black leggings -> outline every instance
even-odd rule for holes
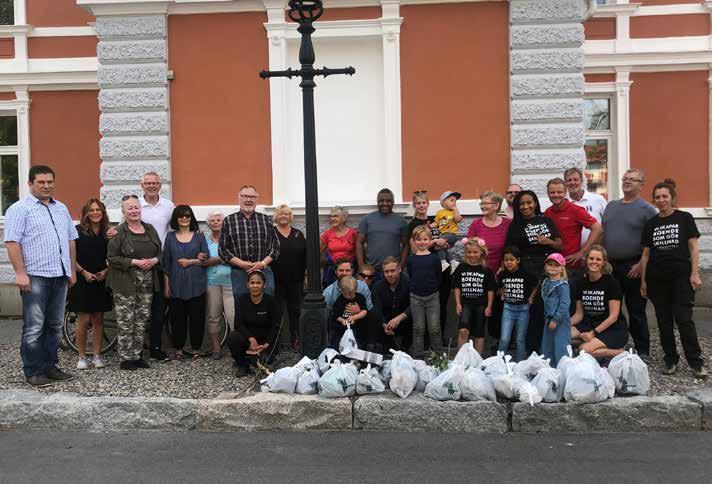
[[[703,364],[700,347],[696,331],[696,327],[692,317],[695,294],[689,279],[691,274],[689,264],[684,267],[660,267],[649,263],[646,278],[647,294],[654,306],[660,335],[660,340],[664,353],[665,363],[669,365],[677,364],[679,360],[679,355],[677,351],[674,330],[675,323],[677,325],[681,343],[688,364],[695,369],[701,368]]]
[[[191,346],[194,350],[198,350],[202,347],[206,317],[206,294],[187,300],[176,298],[170,298],[171,321],[174,340],[177,349],[181,351],[185,344],[188,328],[190,333]]]
[[[300,330],[299,325],[300,317],[300,313],[303,297],[303,281],[284,282],[275,280],[275,297],[284,305],[284,309],[288,317],[291,338],[291,342],[300,339]]]

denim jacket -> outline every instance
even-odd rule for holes
[[[546,278],[543,282],[541,289],[541,293],[544,303],[545,325],[553,320],[560,324],[568,322],[570,319],[569,311],[570,303],[570,295],[568,282],[565,280],[553,280]]]

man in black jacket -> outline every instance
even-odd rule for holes
[[[384,279],[377,282],[372,286],[372,294],[375,314],[380,321],[383,332],[379,339],[383,341],[383,352],[388,356],[390,348],[406,351],[410,347],[412,338],[412,324],[410,306],[410,298],[407,275],[403,274],[399,261],[394,257],[386,257],[383,262]]]

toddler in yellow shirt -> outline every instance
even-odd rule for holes
[[[450,247],[454,246],[458,239],[458,223],[463,219],[457,207],[457,200],[461,198],[461,193],[452,191],[445,191],[440,198],[441,209],[436,212],[435,221],[430,225],[431,229],[436,229],[439,233],[439,238],[446,240]],[[448,262],[448,249],[439,249],[437,252],[442,264],[442,270],[444,271],[451,267],[453,273],[458,264],[457,261]]]

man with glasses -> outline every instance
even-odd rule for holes
[[[641,240],[643,229],[647,221],[657,213],[655,208],[640,197],[645,178],[642,169],[629,169],[622,177],[623,199],[609,201],[603,215],[603,243],[608,253],[608,258],[613,268],[613,275],[620,284],[629,317],[629,330],[639,356],[647,362],[649,358],[649,333],[646,312],[646,301],[640,293],[641,277],[640,259],[642,254]]]
[[[220,257],[231,266],[231,278],[233,295],[236,303],[240,295],[248,294],[247,281],[248,274],[253,271],[262,271],[265,276],[265,294],[274,295],[274,274],[269,266],[279,255],[279,241],[271,217],[255,211],[258,199],[258,193],[255,187],[250,185],[244,185],[238,193],[240,210],[224,218],[220,235],[218,252]]]
[[[518,184],[514,183],[508,186],[505,196],[506,206],[502,214],[510,219],[513,219],[513,202],[515,197],[518,193],[522,191],[522,187]]]
[[[154,227],[163,245],[166,235],[169,230],[169,223],[175,206],[171,200],[160,196],[161,184],[161,177],[155,172],[147,172],[143,176],[140,184],[144,194],[138,198],[141,209],[141,218],[142,222],[150,224]],[[159,269],[160,290],[153,293],[151,312],[150,357],[155,360],[162,361],[167,361],[168,357],[162,350],[163,317],[165,304],[164,297],[164,278],[161,270]]]
[[[583,172],[577,167],[568,168],[564,173],[564,179],[568,193],[567,198],[575,204],[582,207],[593,217],[600,223],[607,204],[606,199],[599,194],[585,190],[583,184]],[[585,245],[590,234],[590,230],[584,227],[581,233],[581,245]]]

